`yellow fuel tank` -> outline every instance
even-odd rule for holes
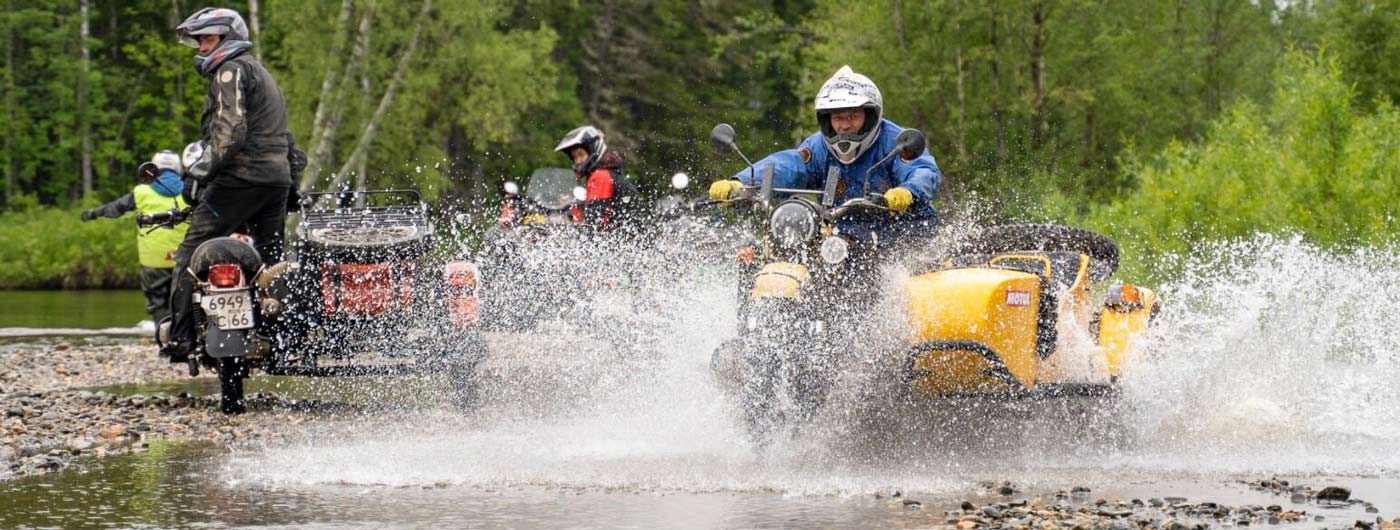
[[[907,310],[912,336],[911,355],[913,383],[916,390],[937,395],[999,392],[1029,388],[1035,385],[1040,360],[1037,354],[1037,317],[1039,312],[1041,279],[1038,275],[1013,270],[992,268],[954,268],[914,276],[905,281]]]

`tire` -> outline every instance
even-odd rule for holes
[[[1112,275],[1119,266],[1120,252],[1116,243],[1111,238],[1089,230],[1067,226],[1043,224],[1015,224],[989,227],[979,234],[956,245],[953,255],[977,254],[992,254],[1019,251],[1063,251],[1082,252],[1090,256],[1092,264],[1089,271],[1092,281],[1101,281]]]
[[[244,366],[244,359],[240,357],[228,357],[218,359],[218,373],[221,391],[220,405],[221,411],[225,414],[240,414],[245,411],[244,388],[244,380],[246,373]]]
[[[451,403],[453,407],[463,412],[472,412],[479,408],[481,391],[477,368],[485,356],[486,346],[479,334],[474,333],[464,338],[456,342],[461,351],[444,352],[445,372],[452,390]]]

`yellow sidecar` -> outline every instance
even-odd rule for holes
[[[1154,291],[1127,283],[1100,290],[1097,284],[1108,279],[1118,268],[1118,247],[1110,238],[1086,230],[1052,225],[1012,225],[993,228],[957,246],[951,254],[905,280],[906,314],[911,333],[905,361],[905,375],[915,395],[938,397],[981,395],[1033,396],[1066,393],[1094,395],[1110,391],[1127,355],[1135,348],[1160,306]]]

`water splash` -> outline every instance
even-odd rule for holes
[[[635,288],[588,300],[590,314],[605,315],[607,325],[558,322],[543,328],[550,339],[498,336],[495,343],[537,360],[499,380],[486,410],[469,417],[436,410],[367,419],[364,431],[309,435],[301,444],[239,454],[227,475],[276,484],[388,484],[552,485],[604,489],[707,491],[775,490],[790,493],[861,493],[897,489],[936,492],[956,491],[984,479],[1037,483],[1053,476],[1099,476],[1108,471],[1139,476],[1302,473],[1379,474],[1400,471],[1400,385],[1400,290],[1400,270],[1395,252],[1369,249],[1338,256],[1293,239],[1262,238],[1201,249],[1180,280],[1157,287],[1166,306],[1147,346],[1122,379],[1124,418],[1134,440],[1126,446],[1107,443],[1075,423],[1102,411],[1066,403],[1014,404],[936,403],[917,411],[893,408],[869,391],[889,372],[888,352],[898,347],[897,330],[873,328],[874,341],[849,363],[826,411],[800,440],[767,455],[755,455],[735,418],[734,405],[711,381],[708,358],[719,342],[735,333],[733,268],[711,260],[641,260],[642,269],[667,272],[667,281],[639,280]],[[886,283],[897,285],[899,270],[891,270]],[[883,421],[868,421],[872,408]]]

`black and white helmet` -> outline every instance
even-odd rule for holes
[[[590,156],[582,163],[574,164],[573,169],[579,173],[586,173],[595,168],[607,150],[606,144],[604,140],[604,133],[592,125],[585,125],[569,131],[554,151],[564,153],[567,158],[571,149],[575,147],[582,147]]]
[[[195,48],[199,48],[198,35],[222,35],[228,40],[236,40],[247,41],[249,33],[246,25],[240,14],[233,9],[206,7],[192,14],[176,28],[177,37],[180,43]]]
[[[183,174],[183,166],[180,155],[178,155],[172,151],[168,150],[162,150],[154,155],[150,161],[161,171],[169,170],[179,174]]]
[[[849,66],[844,66],[823,84],[815,99],[815,108],[817,120],[829,151],[843,163],[850,164],[870,148],[879,137],[882,114],[882,99],[879,89],[868,77],[853,72]],[[862,108],[865,112],[865,120],[861,130],[855,133],[837,134],[832,126],[830,116],[835,111]]]
[[[209,168],[209,162],[205,157],[205,145],[203,139],[189,144],[184,148],[181,160],[183,166],[186,172],[186,176],[196,179],[202,179],[207,175]]]

